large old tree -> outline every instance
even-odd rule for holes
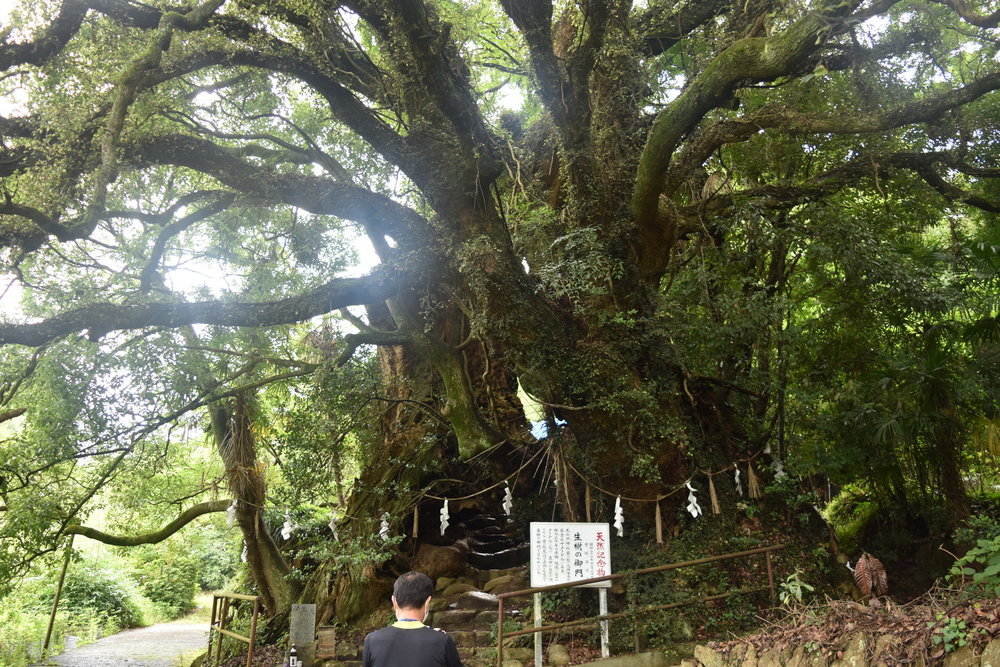
[[[405,517],[417,490],[442,475],[487,487],[535,452],[518,395],[534,397],[563,435],[547,440],[549,464],[572,465],[626,495],[648,498],[702,470],[757,453],[766,444],[785,458],[797,431],[831,434],[805,415],[861,396],[866,368],[920,349],[961,356],[952,341],[928,334],[960,306],[969,320],[995,314],[973,290],[996,272],[995,246],[975,244],[997,210],[1000,13],[967,0],[557,0],[236,0],[181,4],[114,0],[26,3],[0,48],[7,104],[1,160],[0,259],[24,302],[0,327],[4,369],[0,416],[27,420],[39,445],[0,463],[6,512],[28,505],[45,519],[13,536],[34,549],[69,531],[99,487],[130,466],[149,436],[206,407],[240,512],[253,576],[273,612],[293,599],[284,559],[257,511],[267,502],[255,439],[256,392],[272,383],[323,373],[307,395],[320,407],[354,378],[338,375],[356,353],[377,345],[381,380],[363,401],[377,421],[345,512],[371,532],[384,510]],[[910,397],[911,428],[886,431],[918,450],[956,520],[969,512],[960,471],[969,406],[942,361],[914,383],[894,375]],[[351,229],[362,231],[380,260],[367,276],[342,277]],[[903,445],[869,461],[897,492],[914,466],[892,461]],[[558,474],[564,516],[577,517],[581,494],[571,474]],[[79,486],[61,502],[37,488],[74,478]],[[950,280],[974,255],[990,255],[960,280]],[[328,315],[339,311],[353,333],[337,334]],[[934,234],[952,255],[931,256]],[[870,408],[887,385],[872,381]],[[337,585],[321,578],[319,598]],[[343,605],[354,590],[340,583]]]

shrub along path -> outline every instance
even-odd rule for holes
[[[179,667],[184,659],[188,658],[184,664],[190,664],[190,658],[207,647],[207,622],[194,623],[183,621],[159,624],[144,628],[125,631],[102,639],[94,643],[52,657],[42,664],[69,667],[106,667],[126,665],[149,667]]]

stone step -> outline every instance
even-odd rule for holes
[[[498,607],[498,599],[496,595],[479,591],[471,591],[460,594],[455,602],[457,609],[484,611],[491,611],[495,613]]]
[[[485,554],[495,554],[512,548],[516,548],[517,544],[505,536],[489,536],[500,538],[488,541],[481,541],[474,539],[470,539],[467,541],[470,551]]]
[[[456,610],[434,612],[428,620],[428,625],[450,632],[454,630],[468,630],[489,629],[496,620],[496,612],[480,612],[473,610]]]
[[[507,542],[513,545],[514,541],[508,535],[501,533],[477,533],[474,537],[470,538],[472,542],[483,544],[484,543]]]
[[[471,551],[468,556],[468,562],[474,567],[481,570],[492,569],[509,569],[526,564],[530,557],[530,544],[526,543],[495,553],[482,553]]]
[[[499,528],[506,524],[506,519],[502,522],[497,517],[490,515],[482,515],[483,514],[465,519],[459,520],[459,524],[465,527],[467,531],[476,532],[488,527]]]

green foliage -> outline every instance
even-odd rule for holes
[[[139,588],[127,575],[127,564],[110,554],[98,559],[84,555],[69,567],[53,629],[50,652],[58,652],[68,635],[77,636],[79,644],[85,644],[128,627],[161,620],[153,604],[140,593]],[[35,561],[28,577],[15,583],[10,593],[0,600],[0,666],[15,667],[31,664],[37,660],[48,623],[61,560],[52,557]]]
[[[9,608],[6,603],[0,606],[0,665],[7,667],[24,667],[34,662],[39,656],[42,641],[47,626],[48,616],[43,612],[26,612],[22,610]],[[59,618],[60,626],[56,631],[58,637],[62,636],[66,617]]]
[[[853,484],[844,487],[841,491],[824,509],[824,517],[833,528],[844,550],[850,552],[856,550],[865,528],[878,509],[878,505],[861,485]]]
[[[144,624],[142,614],[138,601],[138,594],[135,584],[127,579],[123,572],[114,570],[110,563],[87,560],[70,569],[63,587],[60,604],[68,613],[75,614],[90,612],[98,617],[107,619],[119,628],[133,628]],[[54,596],[55,588],[54,582],[43,594],[44,605],[49,606]]]
[[[525,629],[527,628],[529,624],[517,618],[504,618],[504,632],[507,633]],[[513,638],[505,639],[504,647],[522,647],[529,646],[532,640],[530,635],[520,635]],[[490,641],[489,645],[494,647],[497,645],[498,621],[493,621],[489,627],[490,633],[489,635]],[[496,655],[494,649],[493,656],[495,662]]]
[[[988,597],[1000,597],[1000,534],[996,534],[992,539],[983,539],[977,540],[976,545],[967,551],[965,555],[957,560],[952,567],[948,575],[948,580],[952,585],[961,586],[971,593]]]
[[[968,644],[973,634],[985,631],[981,629],[969,628],[963,619],[946,616],[942,613],[938,613],[935,621],[927,621],[927,629],[932,629],[931,640],[934,645],[942,645],[946,653],[950,653]]]
[[[228,583],[241,567],[240,558],[242,543],[238,531],[226,529],[224,525],[204,526],[196,533],[185,536],[184,544],[198,563],[197,588],[203,591],[212,591],[225,589]]]
[[[127,556],[132,564],[132,573],[146,597],[152,601],[162,616],[168,619],[174,619],[192,610],[195,605],[194,597],[197,590],[201,563],[197,555],[191,552],[186,544],[177,540],[170,540],[164,545],[148,545],[129,550]]]
[[[802,572],[798,569],[786,577],[783,581],[779,583],[779,589],[778,596],[781,603],[786,606],[793,607],[803,603],[805,593],[815,591],[814,587],[802,581],[801,576]]]
[[[956,529],[953,535],[955,542],[959,544],[966,544],[971,545],[982,539],[990,539],[996,536],[1000,535],[1000,519],[999,517],[984,513],[971,515],[960,527]]]

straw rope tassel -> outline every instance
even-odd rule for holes
[[[748,494],[749,498],[761,498],[761,491],[759,481],[753,467],[752,462],[748,463],[748,472],[747,476],[748,480]]]
[[[655,501],[655,530],[657,543],[663,543],[663,531],[661,509],[659,501]]]
[[[591,511],[591,488],[588,482],[585,489],[585,500],[586,520],[588,523],[592,522]]]
[[[709,478],[709,492],[711,505],[713,514],[721,514],[721,511],[712,475],[710,473]]]
[[[412,537],[417,539],[419,532],[419,505],[414,507],[413,516]]]

